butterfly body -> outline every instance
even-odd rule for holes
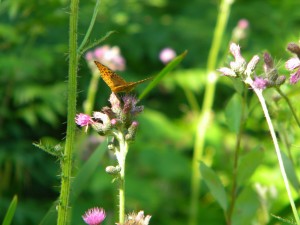
[[[127,93],[131,91],[135,88],[135,86],[146,81],[150,79],[152,79],[152,77],[148,78],[135,82],[128,82],[126,81],[121,77],[110,69],[99,62],[95,61],[94,61],[100,72],[100,74],[105,83],[108,85],[112,92],[117,93],[121,92],[125,92]]]

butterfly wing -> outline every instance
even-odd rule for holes
[[[116,87],[121,86],[123,86],[127,84],[127,82],[122,78],[110,69],[99,62],[95,61],[94,61],[100,72],[100,74],[105,83],[107,84],[112,91],[116,93],[121,91],[117,91],[116,88]]]
[[[152,79],[152,77],[147,78],[136,82],[127,82],[122,78],[110,69],[99,62],[95,61],[94,61],[98,68],[100,72],[100,74],[102,78],[109,87],[110,88],[112,92],[117,93],[121,92],[125,92],[127,93],[133,90],[135,86],[146,81],[150,79]]]
[[[128,82],[124,85],[120,85],[115,87],[117,93],[118,92],[125,92],[127,93],[131,91],[135,88],[135,86],[148,80],[152,79],[152,77],[151,77],[135,82]]]

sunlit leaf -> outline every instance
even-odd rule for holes
[[[228,203],[227,196],[226,198],[226,193],[224,187],[216,173],[210,168],[206,166],[202,161],[200,164],[200,170],[203,178],[211,193],[217,201],[221,207],[225,212],[227,211]]]

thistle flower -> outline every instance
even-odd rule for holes
[[[82,217],[85,223],[89,225],[100,225],[104,220],[106,216],[104,209],[96,207],[95,208],[89,209]]]
[[[235,42],[239,42],[241,40],[246,38],[247,36],[247,31],[249,27],[249,21],[246,19],[240,19],[237,24],[237,26],[233,29],[232,36],[232,40]]]
[[[165,48],[163,49],[162,49],[159,55],[160,60],[165,64],[166,64],[172,60],[172,59],[176,57],[176,52],[171,48]]]
[[[98,61],[107,66],[112,70],[115,71],[124,71],[125,69],[125,60],[121,54],[120,48],[117,46],[110,47],[109,45],[105,45],[97,48],[93,51],[88,51],[85,57],[86,59],[89,63],[89,65],[93,70],[96,69],[95,65],[94,65],[93,61]]]
[[[295,84],[299,81],[300,77],[300,62],[299,58],[294,57],[294,58],[289,59],[285,64],[286,69],[290,70],[288,71],[292,71],[296,70],[296,72],[291,74],[290,78],[290,82],[291,84]]]
[[[264,79],[265,78],[255,77],[253,84],[255,88],[260,89],[262,90],[266,88],[268,84],[268,80]]]
[[[90,116],[82,113],[80,113],[76,115],[75,119],[75,123],[80,126],[82,127],[86,126],[86,130],[84,131],[87,131],[89,125],[93,125],[94,123],[94,122]]]
[[[115,129],[120,129],[124,130],[125,134],[124,135],[128,134],[128,140],[132,140],[134,138],[138,122],[134,121],[134,120],[137,115],[143,111],[144,107],[142,106],[137,106],[138,101],[136,97],[132,95],[128,94],[124,95],[121,99],[116,94],[112,93],[110,96],[109,101],[111,103],[111,107],[106,106],[101,109],[101,111],[95,112],[93,114],[93,119],[88,115],[80,113],[76,116],[75,120],[78,125],[87,127],[87,129],[90,124],[100,135],[105,135],[110,134]]]
[[[150,215],[144,216],[144,212],[142,211],[138,212],[137,214],[135,213],[128,214],[126,217],[125,222],[124,224],[117,223],[117,225],[148,225],[150,221],[151,217]]]

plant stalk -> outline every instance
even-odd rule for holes
[[[75,130],[76,126],[74,120],[76,113],[76,103],[77,81],[78,56],[77,53],[77,35],[78,13],[78,8],[79,0],[70,0],[70,19],[69,42],[69,61],[68,84],[68,99],[67,126],[66,143],[64,151],[64,154],[61,159],[61,166],[62,170],[61,179],[61,184],[60,199],[58,207],[58,213],[57,224],[61,225],[70,224],[70,207],[69,203],[71,182],[72,165],[72,161],[73,149],[75,137]]]
[[[211,113],[215,90],[215,85],[217,80],[217,76],[215,72],[218,55],[224,32],[228,19],[230,12],[230,7],[234,0],[223,0],[221,3],[216,26],[214,33],[212,45],[209,54],[207,65],[207,76],[206,87],[204,95],[204,100],[201,113],[197,121],[197,125],[195,141],[194,146],[194,151],[192,163],[191,191],[190,202],[190,212],[189,225],[197,225],[197,219],[198,205],[200,193],[200,183],[201,175],[199,169],[199,162],[201,161],[203,152],[204,144],[206,133],[211,117]]]
[[[282,157],[280,149],[276,135],[270,116],[268,112],[268,111],[265,100],[262,94],[262,90],[257,89],[253,86],[253,82],[249,77],[245,82],[249,84],[253,89],[259,100],[261,105],[268,125],[272,139],[279,164],[279,166],[286,190],[289,200],[297,225],[300,225],[300,221],[296,206],[295,205],[292,195],[287,176],[284,166]]]

